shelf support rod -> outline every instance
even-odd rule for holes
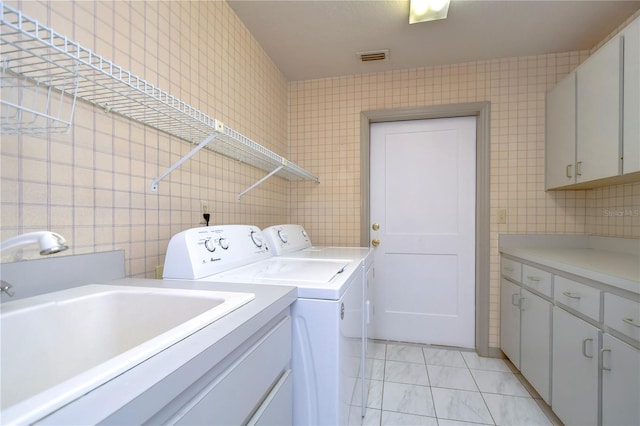
[[[219,135],[219,132],[214,132],[202,141],[199,144],[183,157],[171,166],[166,170],[158,177],[152,181],[151,188],[151,192],[157,192],[158,188],[158,183],[198,152]]]
[[[284,166],[284,164],[279,166],[275,169],[262,178],[246,189],[240,193],[239,193],[237,197],[237,201],[240,201],[241,197],[268,179],[275,174],[282,170]]]

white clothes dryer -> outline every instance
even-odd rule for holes
[[[187,279],[201,281],[295,286],[298,290],[298,299],[291,307],[293,331],[292,342],[293,346],[292,365],[294,395],[293,408],[294,425],[348,425],[350,405],[354,394],[361,390],[356,381],[361,371],[363,328],[362,298],[364,284],[359,262],[348,259],[311,260],[274,257],[258,228],[246,225],[229,225],[188,229],[173,236],[168,246],[163,279]]]
[[[348,260],[357,262],[360,266],[363,283],[363,315],[362,364],[357,387],[358,391],[354,393],[351,405],[360,409],[360,414],[363,418],[366,413],[366,404],[370,388],[372,387],[373,357],[371,350],[373,342],[370,336],[373,336],[372,323],[374,310],[372,297],[373,293],[373,250],[368,247],[349,247],[313,246],[307,231],[299,224],[282,224],[262,229],[263,234],[272,252],[281,259],[304,259],[326,261],[344,261]]]

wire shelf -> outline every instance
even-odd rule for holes
[[[59,100],[44,107],[44,118],[55,125],[50,128],[70,127],[76,98],[82,99],[113,113],[117,113],[139,122],[195,144],[217,131],[220,122],[88,49],[1,2],[0,49],[3,61],[2,110],[2,133],[23,131],[15,125],[5,121],[5,109],[8,118],[15,117],[34,119],[28,105],[11,102],[9,95],[30,101],[32,97],[25,89],[29,84],[44,91],[45,95]],[[224,125],[224,131],[206,147],[217,152],[269,172],[280,166],[285,166],[276,174],[289,180],[313,180],[319,183],[319,178],[241,134]],[[71,112],[67,119],[55,118],[51,112]],[[66,94],[73,98],[68,102],[62,102]],[[43,131],[38,126],[32,125],[32,131]],[[23,83],[10,83],[9,79],[17,79]],[[5,72],[8,79],[5,94]]]

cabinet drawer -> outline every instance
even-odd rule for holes
[[[555,276],[554,297],[555,300],[597,321],[600,321],[600,291],[596,289],[580,283],[561,277]]]
[[[527,286],[549,297],[553,297],[551,289],[551,280],[552,274],[537,268],[527,265],[522,265],[522,283]]]
[[[636,340],[640,341],[640,303],[609,293],[605,293],[604,304],[604,321],[605,325]]]
[[[287,317],[272,329],[234,363],[210,384],[178,413],[176,424],[193,425],[222,425],[241,424],[246,422],[249,416],[265,399],[288,365],[291,357],[291,318]]]
[[[252,419],[248,422],[248,426],[287,426],[293,424],[292,404],[293,396],[293,382],[291,370],[287,370],[275,386],[265,401],[258,410]]]
[[[522,268],[522,264],[513,260],[502,257],[501,260],[501,274],[506,277],[521,283]]]

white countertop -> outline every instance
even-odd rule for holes
[[[572,274],[636,293],[640,293],[640,254],[636,250],[636,245],[640,246],[640,240],[608,238],[604,239],[600,237],[596,239],[582,236],[551,236],[545,245],[545,237],[533,236],[530,246],[527,246],[527,236],[506,236],[501,236],[500,247],[500,252],[545,266],[564,271]]]

